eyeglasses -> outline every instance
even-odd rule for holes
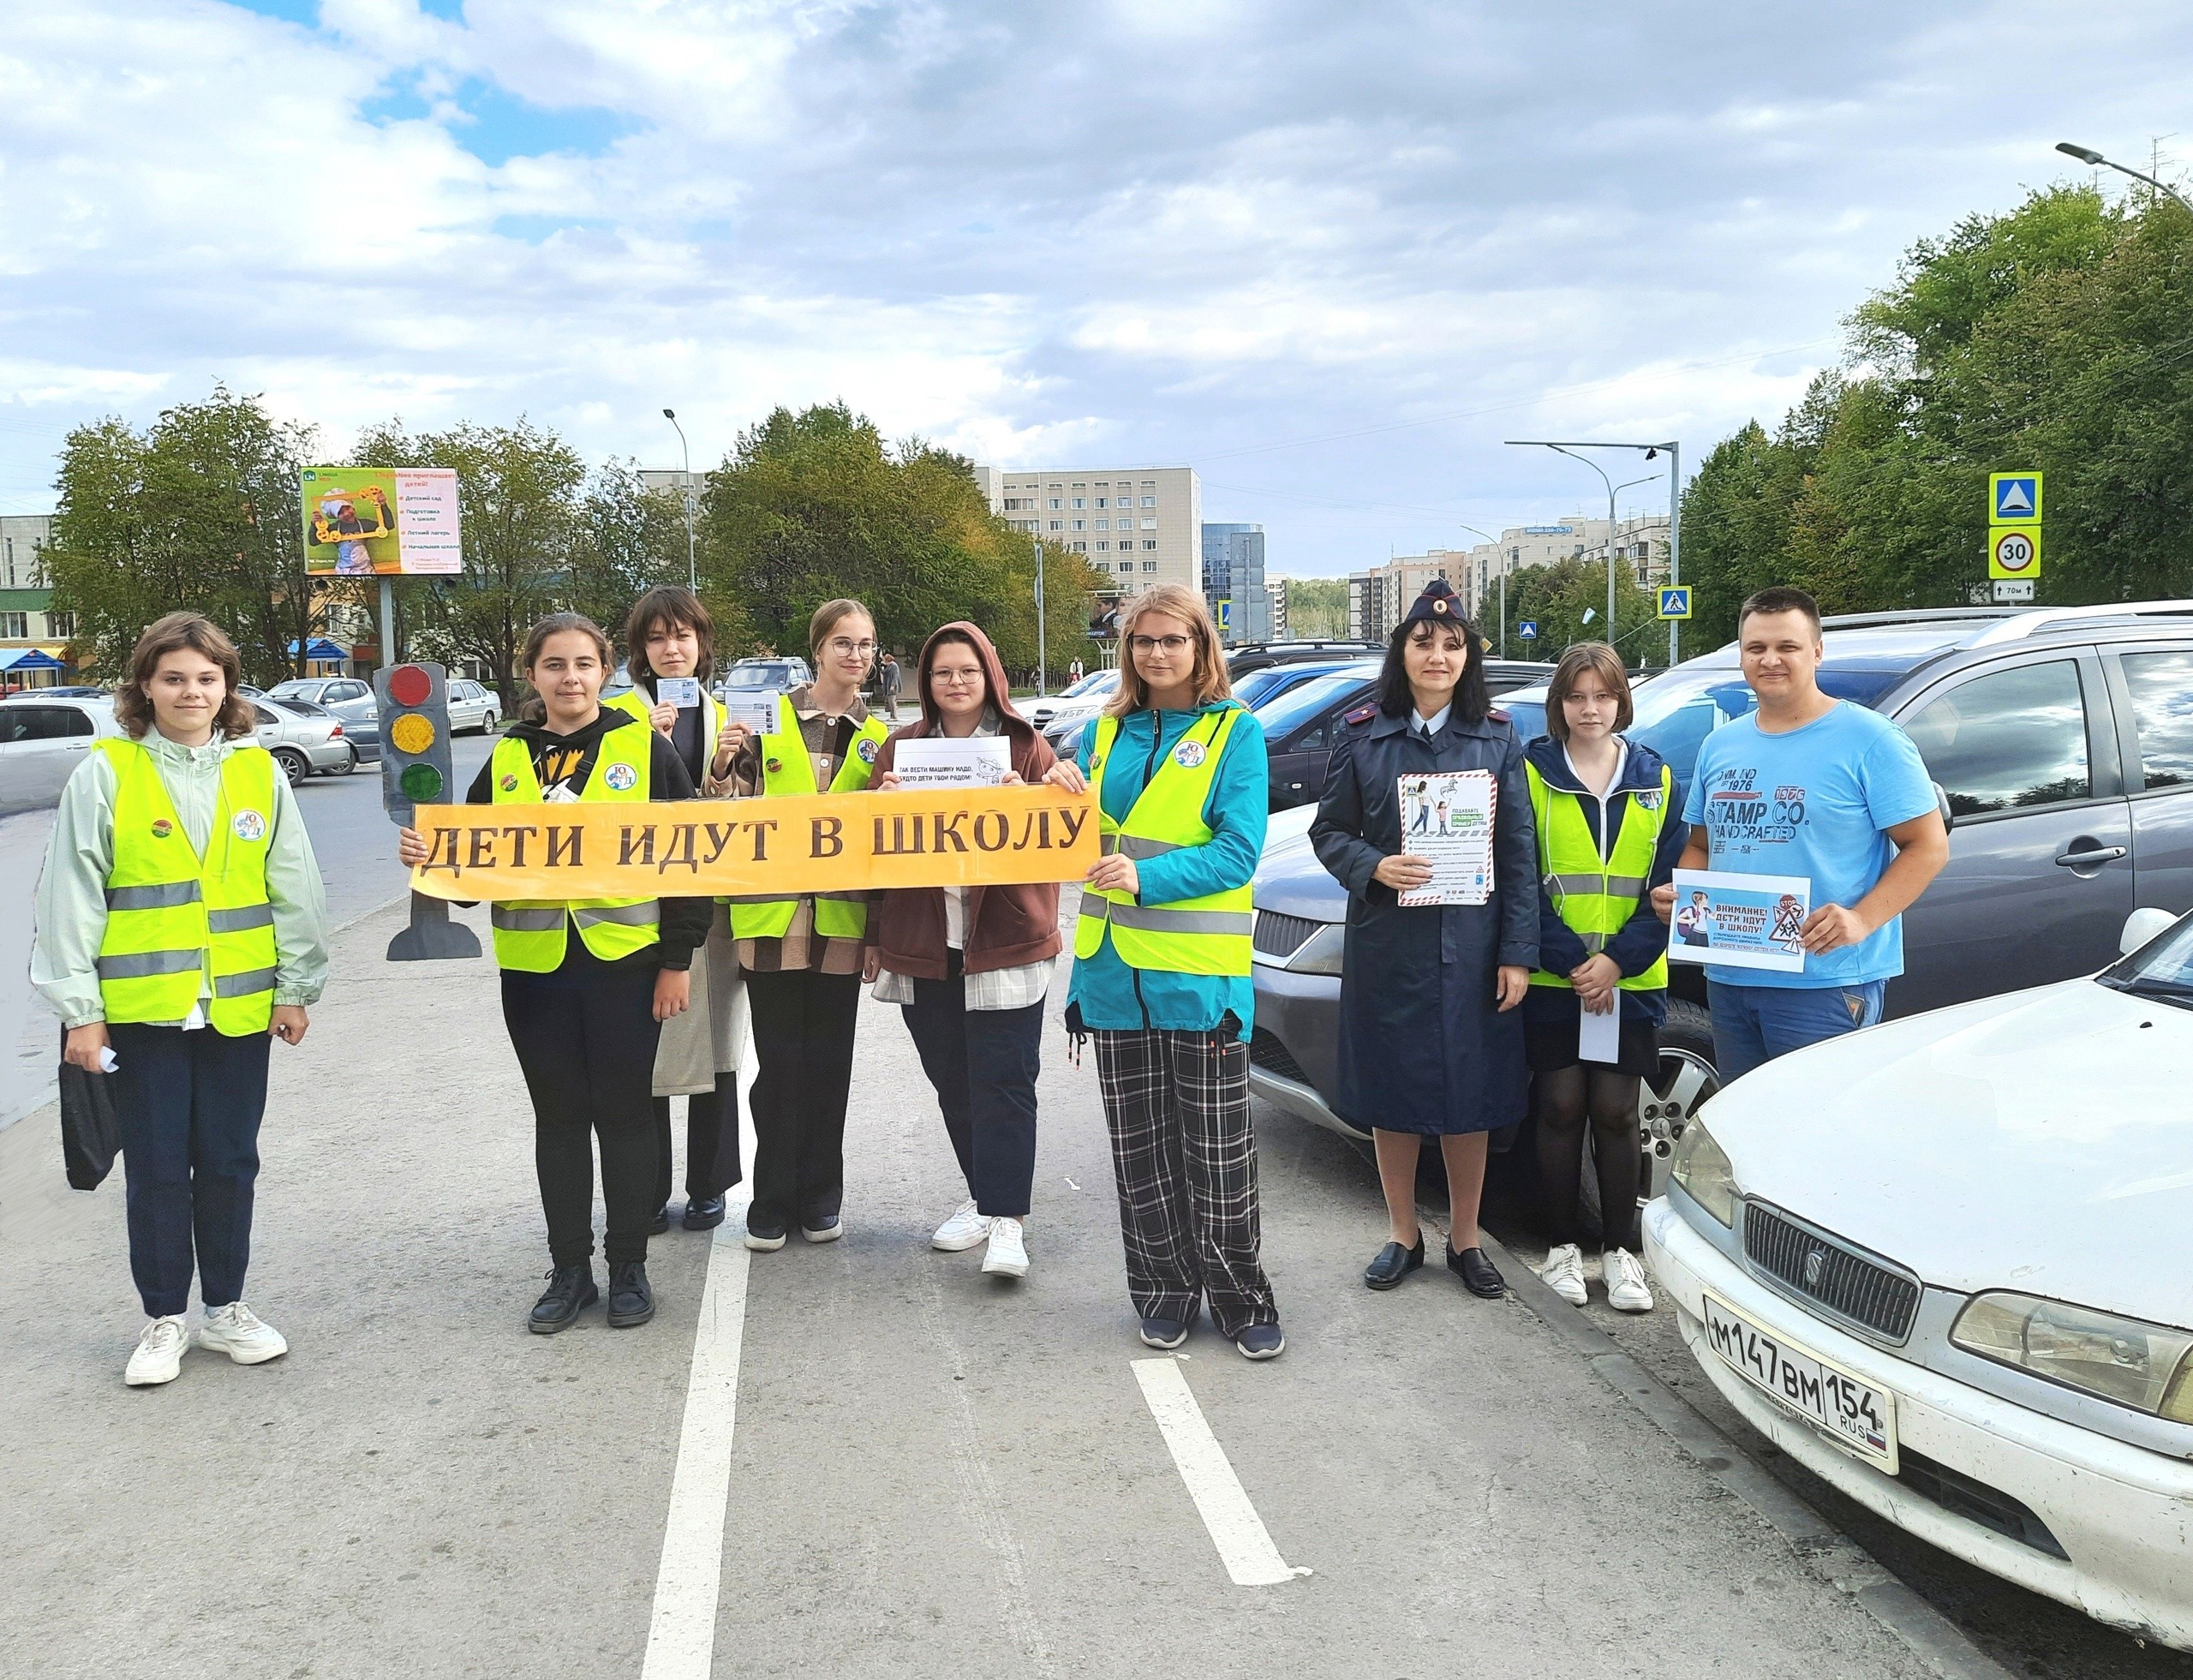
[[[1175,634],[1159,637],[1137,635],[1129,638],[1131,649],[1138,654],[1146,654],[1161,651],[1168,655],[1176,655],[1188,649],[1192,641],[1191,637]]]
[[[940,686],[976,685],[983,682],[983,674],[979,670],[967,669],[934,669],[930,673],[930,679],[933,685]]]
[[[838,637],[831,640],[827,645],[829,651],[840,657],[857,655],[864,658],[873,657],[878,643],[872,640],[856,642],[846,637]]]

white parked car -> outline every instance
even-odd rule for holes
[[[309,714],[266,695],[248,701],[255,709],[255,741],[268,750],[293,788],[313,774],[349,775],[356,766],[360,756],[344,737],[341,721],[316,705]]]
[[[451,732],[454,734],[474,731],[485,734],[493,732],[499,726],[501,715],[501,701],[496,691],[476,680],[469,679],[450,679],[447,686]]]
[[[1068,729],[1085,722],[1098,713],[1117,687],[1120,675],[1115,668],[1091,673],[1058,695],[1026,702],[1022,708],[1038,732],[1055,742]]]
[[[1784,1057],[1730,1085],[1706,1103],[1677,1143],[1668,1193],[1646,1211],[1646,1254],[1695,1358],[1727,1400],[1785,1451],[1879,1515],[1962,1558],[2142,1637],[2193,1650],[2193,919],[2142,909],[2125,924],[2125,959],[2098,975],[1903,1018]]]
[[[111,699],[105,697],[57,697],[50,691],[32,690],[9,696],[0,702],[0,816],[54,805],[69,777],[98,738],[120,736],[124,732],[114,716]]]

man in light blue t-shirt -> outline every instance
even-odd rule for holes
[[[1778,587],[1754,593],[1740,609],[1739,636],[1743,675],[1760,701],[1756,713],[1715,729],[1700,749],[1683,811],[1691,835],[1678,868],[1809,878],[1811,912],[1801,925],[1806,964],[1800,973],[1706,966],[1719,1073],[1724,1082],[1790,1050],[1875,1023],[1881,1016],[1886,981],[1903,972],[1901,916],[1947,861],[1948,840],[1933,786],[1916,748],[1896,724],[1875,711],[1825,695],[1815,680],[1823,650],[1817,604],[1803,590]],[[1664,916],[1673,907],[1672,887],[1654,893]]]

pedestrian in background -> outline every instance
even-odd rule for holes
[[[1085,672],[1084,662],[1079,655],[1076,655],[1070,661],[1067,672],[1067,686],[1070,688],[1084,680]]]
[[[985,1245],[984,1272],[1019,1278],[1029,1270],[1025,1239],[1037,1144],[1037,1093],[1045,998],[1060,949],[1057,883],[885,890],[870,907],[865,970],[878,1001],[899,1004],[938,1102],[969,1195],[932,1236],[933,1247],[951,1253]],[[916,670],[923,717],[887,739],[875,762],[875,786],[895,789],[897,744],[921,738],[1007,738],[1010,783],[1042,781],[1056,761],[1051,748],[1010,704],[1002,663],[989,638],[973,624],[955,621],[933,633],[921,650]]]
[[[1526,1109],[1527,1076],[1519,1007],[1539,957],[1535,837],[1522,748],[1507,719],[1491,707],[1478,636],[1444,578],[1432,579],[1392,634],[1373,702],[1346,714],[1310,837],[1320,860],[1350,894],[1342,961],[1339,1078],[1346,1112],[1372,1128],[1390,1236],[1364,1273],[1370,1288],[1390,1289],[1424,1263],[1424,1243],[1416,1207],[1416,1177],[1423,1139],[1437,1137],[1446,1168],[1452,1216],[1445,1262],[1474,1294],[1497,1299],[1505,1283],[1480,1247],[1476,1223],[1491,1130],[1519,1123]],[[1403,906],[1398,894],[1431,882],[1431,864],[1405,851],[1400,782],[1404,775],[1482,770],[1494,778],[1492,892],[1485,903]]]
[[[731,902],[731,924],[751,1012],[757,1068],[751,1099],[757,1145],[745,1245],[759,1253],[780,1249],[795,1223],[809,1242],[835,1241],[842,1234],[843,1143],[867,925],[867,893],[850,892]],[[859,691],[876,655],[874,619],[859,601],[842,598],[822,604],[810,619],[810,644],[816,679],[780,697],[776,729],[756,738],[735,723],[726,732],[730,778],[738,794],[766,798],[859,791],[867,786],[887,730],[864,709]]]
[[[684,1228],[694,1231],[714,1229],[726,1217],[726,1192],[740,1181],[738,1072],[746,1030],[745,1001],[726,905],[714,903],[708,937],[691,963],[689,1007],[663,1023],[654,1073],[653,1104],[657,1145],[656,1211],[650,1223],[650,1234],[667,1232],[673,1171],[671,1098],[687,1097]],[[726,798],[732,791],[720,708],[708,688],[713,669],[713,619],[699,599],[684,586],[665,585],[646,591],[630,611],[623,635],[632,689],[604,704],[628,712],[667,738],[702,798]],[[689,679],[699,685],[699,703],[684,708],[663,702],[658,697],[657,678]]]
[[[705,898],[496,901],[490,914],[505,1025],[535,1107],[536,1168],[552,1259],[547,1288],[527,1319],[535,1333],[558,1333],[601,1296],[592,1273],[595,1144],[599,1140],[608,1281],[605,1317],[612,1328],[646,1324],[656,1310],[645,1263],[658,1175],[651,1086],[661,1023],[685,1012],[690,998],[690,964],[706,937],[710,906]],[[500,740],[468,790],[468,804],[628,803],[692,798],[696,791],[672,743],[625,712],[599,704],[612,656],[607,636],[583,614],[559,612],[535,624],[526,640],[521,669],[537,697]],[[399,858],[415,867],[428,856],[425,838],[408,826],[399,831]]]
[[[172,1381],[193,1339],[185,1319],[194,1270],[205,1315],[194,1342],[248,1366],[285,1354],[286,1340],[243,1304],[271,1038],[301,1043],[327,973],[326,906],[320,876],[301,810],[272,756],[254,742],[254,708],[237,693],[241,661],[229,637],[202,616],[176,612],[157,620],[138,640],[113,709],[127,738],[99,740],[73,772],[59,801],[37,894],[32,979],[65,1026],[64,1060],[108,1081],[120,1129],[131,1269],[148,1321],[126,1366],[125,1383],[145,1387]]]
[[[1170,1350],[1181,1345],[1205,1300],[1217,1327],[1246,1359],[1270,1360],[1285,1348],[1273,1293],[1261,1264],[1257,1160],[1247,1096],[1247,1048],[1252,1028],[1251,884],[1264,841],[1270,786],[1262,728],[1231,695],[1226,666],[1204,597],[1178,584],[1159,584],[1134,597],[1121,615],[1122,678],[1084,746],[1079,764],[1057,764],[1045,779],[1072,791],[1096,786],[1103,854],[1089,872],[1080,900],[1067,1020],[1070,1032],[1093,1036],[1119,1193],[1129,1286],[1145,1345]]]
[[[898,701],[901,683],[901,673],[894,655],[886,652],[883,656],[878,672],[877,685],[879,696],[888,718],[895,723],[898,714]]]
[[[1539,962],[1523,1007],[1539,1182],[1551,1248],[1540,1276],[1562,1297],[1580,1306],[1586,1301],[1580,1202],[1587,1121],[1600,1210],[1603,1278],[1610,1306],[1642,1312],[1654,1306],[1637,1239],[1641,1144],[1637,1120],[1640,1083],[1658,1072],[1658,1029],[1666,1015],[1666,932],[1652,906],[1650,890],[1669,881],[1686,835],[1673,810],[1673,773],[1649,747],[1623,739],[1634,712],[1625,667],[1610,646],[1594,643],[1569,647],[1549,684],[1545,711],[1549,733],[1528,744],[1525,758],[1538,847]],[[1616,1054],[1586,1059],[1580,1042],[1584,1013],[1616,1015]]]
[[[1724,1083],[1782,1054],[1879,1022],[1887,981],[1903,972],[1902,915],[1947,861],[1949,836],[1918,749],[1894,722],[1870,708],[1826,695],[1816,680],[1823,650],[1817,603],[1803,590],[1778,587],[1754,593],[1739,611],[1739,643],[1743,678],[1759,698],[1756,712],[1717,727],[1700,748],[1683,814],[1690,832],[1678,868],[1808,878],[1811,907],[1800,929],[1805,961],[1801,972],[1706,966],[1718,1074]],[[1673,884],[1654,891],[1656,910],[1664,921],[1673,908]]]

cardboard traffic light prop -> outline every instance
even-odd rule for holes
[[[380,669],[373,679],[380,721],[384,807],[392,823],[411,827],[416,804],[455,803],[445,670],[436,663],[409,662]],[[445,901],[413,893],[410,924],[392,939],[386,957],[392,961],[477,957],[481,953],[477,936],[469,927],[450,922]]]

